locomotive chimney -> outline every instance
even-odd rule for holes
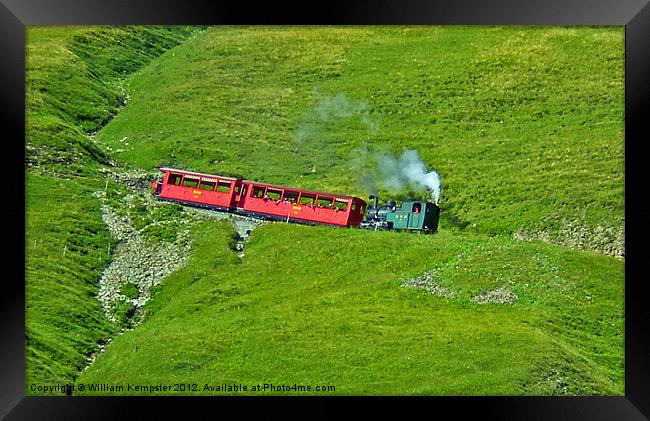
[[[373,206],[375,210],[378,208],[378,195],[371,195],[370,194],[369,199],[374,199]]]

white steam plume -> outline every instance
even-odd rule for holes
[[[376,122],[370,117],[368,104],[362,101],[358,101],[350,100],[345,93],[339,93],[334,96],[321,95],[316,91],[319,98],[317,109],[318,116],[321,122],[328,122],[346,119],[357,116],[369,131],[377,131],[378,127]]]
[[[360,158],[367,159],[372,156],[376,162],[376,166],[360,176],[360,181],[364,187],[373,193],[377,193],[377,186],[393,191],[402,191],[409,188],[421,191],[425,190],[429,192],[434,203],[439,203],[442,187],[440,175],[434,170],[429,170],[416,150],[405,150],[399,156],[387,153],[370,152],[366,147],[357,149]]]
[[[359,133],[372,133],[377,132],[379,127],[370,114],[370,109],[367,102],[350,99],[346,93],[341,92],[334,95],[323,94],[319,89],[314,89],[313,93],[317,101],[314,107],[306,111],[302,116],[302,120],[295,132],[293,140],[293,153],[302,157],[305,163],[315,169],[316,164],[321,165],[336,160],[336,146],[345,141],[345,133],[351,131]]]

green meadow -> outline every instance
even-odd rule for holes
[[[206,384],[280,385],[335,385],[337,394],[507,395],[512,394],[619,394],[622,381],[622,289],[611,281],[622,277],[622,263],[608,264],[609,257],[572,252],[555,245],[521,246],[508,239],[490,239],[459,234],[442,233],[435,238],[414,235],[274,224],[256,230],[241,263],[227,246],[232,227],[207,222],[196,227],[196,250],[186,268],[166,279],[148,310],[146,323],[120,336],[80,379],[80,383],[137,384],[148,385],[197,384],[201,394]],[[452,298],[437,297],[420,290],[400,287],[400,280],[432,268],[439,269],[441,277],[456,295]],[[506,280],[521,301],[513,305],[472,303],[473,296]]]
[[[472,27],[69,27],[29,28],[27,35],[27,136],[26,379],[28,384],[197,384],[197,394],[229,393],[203,390],[205,385],[240,384],[333,385],[340,395],[622,395],[624,391],[624,195],[624,30],[618,27]],[[359,177],[378,154],[398,154],[412,148],[443,178],[439,234],[427,235],[270,223],[254,229],[242,259],[232,249],[234,229],[230,223],[190,217],[170,203],[168,211],[149,217],[144,206],[123,208],[141,230],[166,215],[188,219],[193,241],[188,264],[155,287],[140,324],[123,332],[105,317],[96,297],[101,273],[111,261],[116,244],[102,220],[100,190],[117,206],[124,201],[128,190],[104,176],[104,169],[153,172],[163,165],[316,190],[368,197]],[[426,272],[450,294],[443,296],[401,284]],[[517,298],[508,304],[476,302],[475,297],[506,287]],[[381,188],[380,198],[405,199],[422,193]],[[110,338],[111,342],[86,370],[86,359]],[[134,394],[85,390],[79,394]]]

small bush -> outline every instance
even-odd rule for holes
[[[117,301],[111,310],[111,312],[115,318],[116,324],[119,328],[126,329],[131,327],[133,323],[133,317],[136,311],[136,306],[130,302],[122,301]]]
[[[139,291],[137,287],[132,283],[125,283],[120,289],[120,293],[130,299],[134,299],[138,297],[139,295]]]

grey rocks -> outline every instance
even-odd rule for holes
[[[152,214],[160,206],[178,206],[156,201],[149,192],[148,187],[155,175],[141,170],[124,171],[105,169],[104,173],[107,179],[106,188],[109,189],[109,181],[116,183],[121,187],[126,187],[128,193],[122,193],[120,201],[108,201],[106,191],[97,191],[93,195],[100,200],[103,219],[117,244],[112,253],[112,260],[103,272],[99,281],[98,298],[108,319],[115,323],[120,323],[118,319],[126,314],[132,321],[127,325],[132,327],[141,321],[141,310],[150,298],[152,288],[160,284],[164,278],[186,265],[189,259],[191,246],[190,225],[200,219],[231,220],[236,230],[234,249],[240,257],[244,257],[244,246],[252,231],[263,222],[252,218],[204,209],[183,206],[183,212],[148,222],[146,226],[140,230],[136,229],[129,217],[136,202],[143,205],[147,213]],[[143,233],[154,226],[171,224],[176,233],[176,238],[171,241],[155,240]],[[109,202],[118,207],[110,207]]]
[[[181,231],[174,243],[153,244],[132,227],[127,217],[120,216],[110,207],[103,205],[102,210],[103,217],[112,235],[119,241],[114,251],[112,261],[102,274],[99,282],[100,286],[98,297],[107,316],[112,322],[117,321],[113,312],[114,306],[120,301],[132,304],[136,312],[147,303],[150,297],[150,289],[159,284],[163,278],[184,266],[188,261],[191,242],[187,230]],[[135,285],[138,290],[138,297],[130,298],[121,293],[123,286],[129,283]]]
[[[403,287],[416,288],[420,288],[425,290],[433,295],[449,298],[453,297],[455,294],[450,290],[437,284],[435,281],[437,274],[434,270],[424,272],[421,276],[404,281],[401,285]]]
[[[591,250],[623,259],[625,255],[624,227],[619,227],[598,225],[594,228],[590,228],[585,224],[577,220],[571,221],[563,218],[559,223],[560,229],[553,232],[544,229],[522,228],[512,234],[513,239],[520,241],[530,241],[534,240],[558,244],[569,248],[585,250]]]
[[[486,291],[483,293],[472,298],[472,302],[473,301],[480,304],[513,304],[517,299],[517,295],[513,292],[506,286],[502,286],[490,291]]]
[[[403,281],[401,285],[402,287],[423,289],[433,295],[448,298],[456,297],[456,293],[453,291],[438,284],[436,281],[438,275],[435,270],[430,270],[417,277]],[[513,304],[517,299],[517,295],[506,286],[502,286],[491,291],[485,291],[481,294],[471,298],[471,301],[480,304]]]

